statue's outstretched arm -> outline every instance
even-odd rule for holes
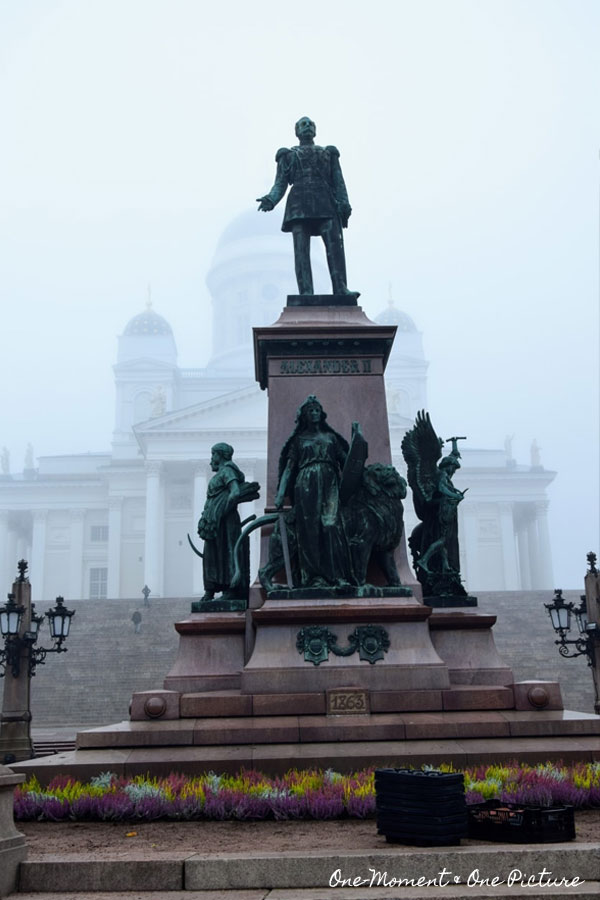
[[[259,203],[259,211],[269,211],[273,209],[282,198],[286,192],[289,181],[288,177],[289,171],[289,160],[288,158],[290,151],[284,148],[277,152],[276,156],[277,166],[276,178],[273,186],[269,192],[262,197],[256,199]]]

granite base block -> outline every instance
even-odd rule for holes
[[[360,296],[360,292],[350,292],[346,294],[305,294],[287,295],[287,307],[320,307],[343,306],[357,306],[357,301]]]
[[[180,891],[184,889],[184,860],[108,860],[70,860],[68,864],[58,866],[51,859],[44,861],[32,861],[23,863],[21,867],[19,889],[21,893],[39,890],[41,884],[44,890],[59,895],[71,892],[79,894],[83,892],[164,891]]]
[[[243,695],[235,691],[211,691],[213,692],[193,693],[183,694],[181,698],[181,717],[186,718],[203,718],[245,716],[251,716],[253,711],[252,697],[248,695]]]
[[[372,713],[401,712],[422,712],[442,709],[442,700],[443,692],[439,690],[391,690],[387,691],[370,691],[370,708]]]
[[[15,826],[13,808],[14,789],[24,781],[24,774],[14,772],[11,768],[0,765],[0,897],[4,897],[16,889],[19,865],[27,857],[27,846],[25,836],[17,830]]]
[[[17,769],[28,776],[35,774],[43,785],[47,785],[57,774],[66,773],[84,781],[105,771],[112,771],[127,777],[149,773],[161,777],[174,772],[195,775],[211,771],[232,774],[248,767],[272,775],[282,775],[291,768],[331,768],[340,772],[351,772],[361,768],[374,767],[437,765],[450,762],[457,767],[494,764],[516,760],[532,764],[550,761],[591,762],[600,758],[600,735],[583,734],[570,736],[506,737],[463,737],[413,740],[302,742],[277,744],[199,745],[172,747],[140,747],[121,750],[78,750],[71,753],[31,760],[16,764]]]
[[[314,692],[316,693],[274,694],[256,694],[252,696],[252,712],[256,716],[296,715],[300,716],[326,714],[326,696],[324,692]]]
[[[460,595],[449,595],[437,596],[428,595],[423,597],[424,604],[433,608],[450,608],[473,607],[477,607],[478,603],[476,596]]]
[[[515,707],[515,701],[512,686],[499,686],[493,684],[489,685],[453,685],[451,690],[442,692],[443,709],[447,711],[474,710],[511,709]]]
[[[173,720],[180,718],[180,695],[179,691],[157,690],[156,691],[134,692],[130,706],[130,720],[152,720],[156,719]]]
[[[300,739],[298,718],[293,716],[281,717],[240,718],[224,719],[206,719],[197,721],[194,733],[194,744],[202,746],[236,744],[268,744],[297,743]]]
[[[17,837],[8,839],[0,839],[0,897],[6,897],[13,892],[17,890],[18,882],[19,870],[26,858],[27,854],[27,846],[24,834]]]
[[[518,682],[513,685],[515,700],[515,709],[520,710],[538,710],[542,709],[555,710],[560,710],[564,709],[559,682],[548,682],[533,680]]]
[[[245,623],[245,614],[240,612],[225,613],[195,613],[188,619],[176,623],[175,627],[180,636],[177,657],[164,682],[164,689],[183,693],[240,688],[240,673],[244,663]]]

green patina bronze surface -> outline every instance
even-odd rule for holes
[[[347,441],[327,424],[325,412],[315,396],[311,394],[297,411],[295,428],[282,450],[279,463],[279,482],[275,503],[276,509],[282,509],[286,495],[292,500],[292,512],[285,518],[294,534],[296,563],[301,587],[320,588],[343,586],[354,582],[349,548],[342,522],[339,492],[340,483],[349,448]]]
[[[429,413],[419,412],[413,427],[405,436],[402,442],[402,451],[407,464],[408,480],[412,490],[415,511],[420,521],[413,531],[408,542],[412,555],[417,577],[423,588],[424,598],[452,598],[449,605],[466,605],[459,599],[468,597],[461,581],[460,570],[458,532],[458,506],[466,493],[455,488],[452,482],[452,475],[461,467],[457,441],[465,438],[454,437],[449,439],[452,444],[452,451],[441,459],[443,442],[437,435],[431,423]]]
[[[406,483],[392,465],[375,464],[365,467],[368,448],[358,423],[353,423],[351,445],[327,424],[324,410],[316,397],[311,394],[297,411],[294,431],[285,443],[280,456],[278,488],[275,503],[277,510],[283,510],[285,498],[289,498],[292,507],[278,516],[270,542],[268,563],[259,571],[260,580],[271,597],[381,596],[395,589],[396,595],[410,595],[410,589],[402,588],[393,554],[400,541],[403,528],[403,499],[406,495]],[[285,548],[282,541],[282,527],[285,533],[292,584],[282,585],[274,581],[275,575],[285,568]],[[371,565],[379,570],[387,588],[367,583],[367,574]]]
[[[390,641],[387,631],[379,625],[366,625],[357,627],[348,637],[348,645],[340,648],[337,643],[338,638],[330,629],[324,626],[306,626],[298,632],[296,644],[299,653],[303,654],[305,661],[318,665],[323,662],[328,660],[330,652],[339,657],[348,657],[358,652],[360,660],[373,664],[379,660],[383,659],[390,646]]]
[[[315,144],[316,125],[309,117],[303,117],[295,124],[295,132],[300,144],[291,148],[281,148],[276,155],[277,168],[275,182],[269,193],[258,199],[260,211],[271,212],[290,186],[282,227],[283,232],[292,232],[295,258],[295,271],[300,295],[314,295],[310,257],[310,236],[320,236],[324,242],[334,295],[346,295],[355,301],[358,294],[348,290],[342,228],[346,228],[352,211],[339,162],[339,152],[335,146],[322,147]]]
[[[242,548],[238,577],[234,580],[236,569],[235,548],[241,533],[242,525],[238,511],[239,504],[258,499],[260,485],[256,482],[246,482],[243,473],[232,459],[233,447],[225,443],[217,443],[212,447],[210,465],[214,474],[208,483],[206,501],[198,525],[198,535],[205,541],[202,553],[193,548],[203,559],[204,596],[192,604],[192,611],[234,611],[246,608],[249,585],[249,555],[247,541]]]

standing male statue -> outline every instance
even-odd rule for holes
[[[335,146],[322,147],[315,145],[316,125],[309,117],[303,117],[295,124],[295,133],[299,140],[298,146],[279,149],[276,154],[277,170],[275,182],[269,193],[258,199],[260,211],[270,212],[285,194],[288,184],[292,186],[287,201],[282,227],[283,232],[292,232],[295,258],[295,269],[299,293],[305,295],[314,295],[310,256],[310,236],[322,236],[325,246],[333,293],[358,298],[358,293],[349,290],[346,283],[346,268],[342,229],[347,227],[351,209],[339,161],[339,152]]]

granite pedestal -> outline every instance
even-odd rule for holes
[[[268,596],[258,581],[251,588],[246,612],[195,612],[175,626],[180,636],[179,654],[161,689],[133,694],[130,722],[79,733],[76,752],[64,760],[69,769],[91,774],[108,769],[125,773],[216,770],[234,771],[244,765],[278,773],[292,766],[328,766],[345,771],[360,766],[447,761],[459,765],[503,760],[588,759],[600,752],[600,718],[563,710],[559,685],[546,682],[514,683],[512,671],[497,654],[492,629],[497,617],[480,613],[474,605],[434,609],[421,601],[421,588],[409,568],[404,534],[395,556],[402,587],[390,587],[372,558],[367,579],[377,590],[328,591],[280,587]],[[392,463],[383,375],[396,328],[372,323],[353,299],[292,299],[274,326],[254,329],[256,378],[269,393],[267,483],[263,488],[267,511],[274,511],[280,451],[293,429],[295,412],[309,394],[316,394],[333,429],[349,439],[353,421],[359,422],[369,447],[368,463]],[[23,763],[22,770],[48,773],[64,761]],[[272,525],[262,526],[260,566],[267,562]]]

